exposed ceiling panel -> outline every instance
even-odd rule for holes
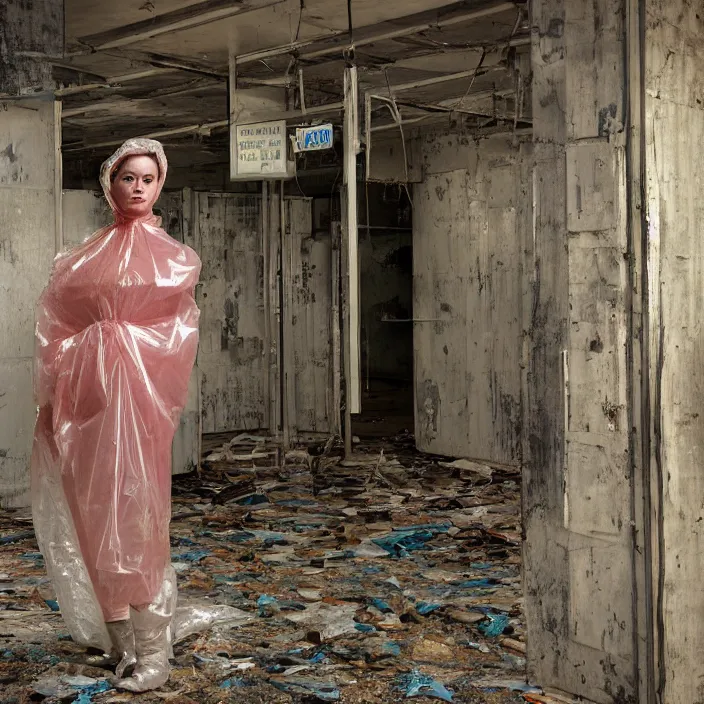
[[[67,34],[71,48],[68,56],[54,68],[64,109],[64,149],[66,160],[105,155],[121,140],[134,135],[156,134],[183,148],[214,152],[227,146],[228,112],[228,76],[230,51],[237,55],[238,94],[245,96],[269,86],[280,96],[281,110],[290,109],[300,123],[301,84],[307,109],[341,102],[344,60],[354,60],[359,69],[361,92],[381,96],[372,106],[372,124],[375,128],[394,127],[393,113],[380,99],[393,100],[404,124],[428,123],[437,120],[457,119],[478,127],[505,122],[530,124],[527,77],[516,69],[524,65],[530,37],[525,3],[494,0],[406,0],[396,3],[373,0],[351,0],[353,26],[350,44],[347,3],[342,0],[209,0],[189,3],[182,0],[131,0],[118,4],[102,0],[66,0]],[[218,12],[229,13],[239,10],[239,14],[213,19]],[[85,44],[108,47],[91,53]],[[143,40],[155,26],[159,36]],[[339,109],[321,117],[337,117]]]

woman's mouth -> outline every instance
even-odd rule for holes
[[[141,203],[145,202],[145,199],[140,197],[132,197],[131,200],[132,202],[137,203]]]

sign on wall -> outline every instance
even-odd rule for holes
[[[233,168],[233,177],[250,180],[285,178],[290,176],[288,169],[286,134],[286,122],[282,121],[236,125],[235,134],[235,148]]]
[[[332,124],[326,124],[296,129],[296,135],[293,141],[295,153],[320,150],[332,148],[333,144],[333,128]]]

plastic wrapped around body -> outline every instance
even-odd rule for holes
[[[49,284],[40,299],[37,316],[36,392],[39,408],[32,462],[32,485],[35,531],[65,619],[75,641],[109,650],[110,642],[104,622],[129,618],[130,608],[151,604],[163,586],[170,561],[169,537],[172,441],[187,395],[198,342],[198,310],[193,296],[201,265],[194,251],[170,238],[153,215],[132,219],[115,210],[116,223],[97,232],[82,245],[56,258]],[[103,172],[103,185],[109,198],[109,177],[123,154],[118,154]],[[149,153],[138,140],[131,153]],[[167,166],[159,160],[161,189]]]

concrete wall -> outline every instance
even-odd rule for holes
[[[525,463],[523,492],[525,543],[524,560],[529,672],[542,686],[559,688],[601,703],[646,701],[637,698],[638,676],[634,603],[643,598],[634,575],[634,506],[639,496],[634,492],[629,437],[633,428],[629,360],[629,245],[627,235],[628,197],[626,186],[626,52],[625,3],[609,0],[584,3],[568,0],[538,0],[532,4],[533,117],[534,121],[534,195],[531,315],[529,325],[531,355],[526,377]]]
[[[31,103],[0,103],[0,247],[0,395],[0,503],[4,506],[28,506],[29,464],[36,410],[33,392],[34,325],[36,301],[47,281],[56,247],[57,216],[60,212],[60,200],[55,200],[59,143],[53,102],[35,101]]]
[[[530,228],[530,145],[514,142],[509,135],[475,142],[466,135],[441,131],[421,138],[424,174],[423,182],[414,187],[413,229],[415,386],[416,400],[416,440],[420,450],[510,464],[520,460],[521,393],[523,270],[524,252]]]
[[[659,662],[664,704],[704,702],[704,666],[700,654],[704,648],[702,566],[704,547],[704,355],[702,314],[704,291],[704,160],[701,147],[704,141],[704,4],[682,0],[651,0],[647,3],[645,97],[646,181],[651,387],[653,430],[654,524],[658,527],[659,559],[653,565],[653,578],[659,592],[656,602],[661,608],[655,619],[656,642],[660,642]]]

